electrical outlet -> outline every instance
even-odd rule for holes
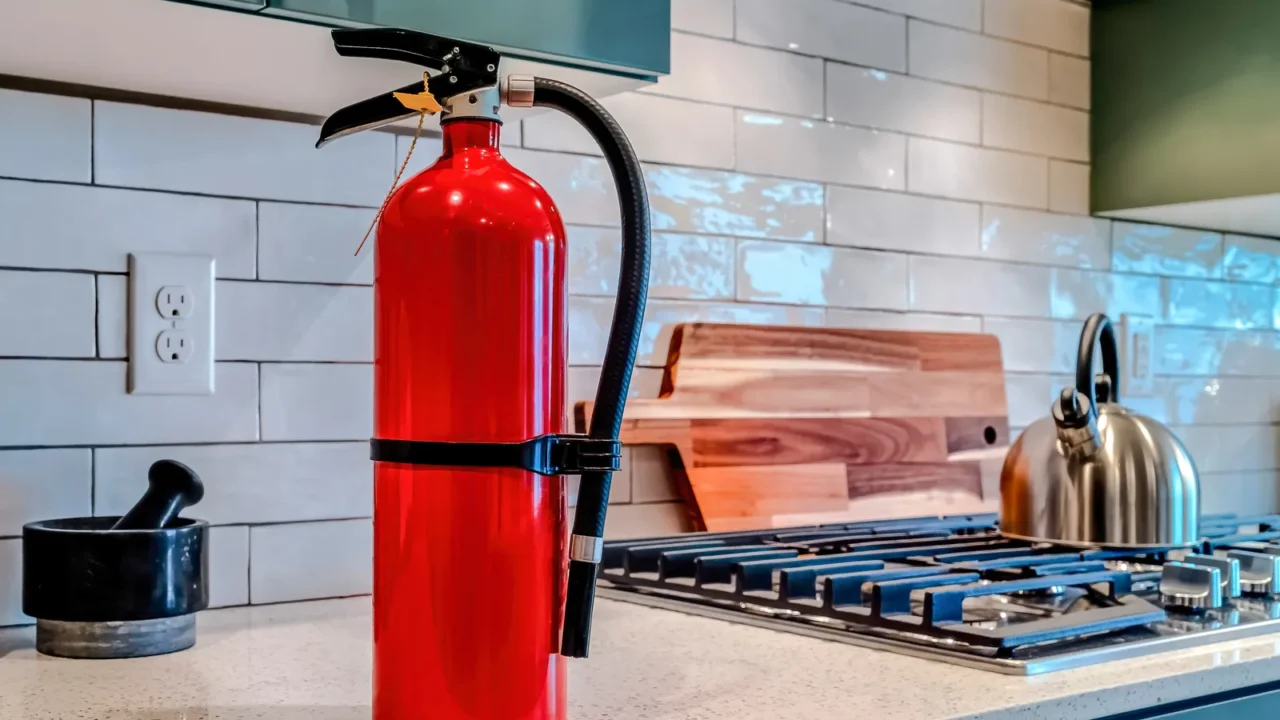
[[[1123,314],[1118,329],[1120,336],[1121,373],[1120,392],[1121,399],[1127,394],[1143,395],[1154,392],[1154,366],[1155,360],[1154,317]]]
[[[175,318],[186,318],[190,316],[193,310],[194,301],[190,290],[182,285],[162,286],[156,296],[156,309],[162,317],[170,319]]]
[[[194,342],[185,330],[167,330],[158,334],[156,342],[156,353],[162,363],[186,363],[194,353]]]
[[[161,253],[138,253],[129,256],[129,360],[128,391],[133,394],[162,395],[206,395],[214,392],[214,317],[215,259],[209,256]]]

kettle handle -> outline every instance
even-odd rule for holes
[[[1096,407],[1096,389],[1093,371],[1094,344],[1101,344],[1103,372],[1110,380],[1109,402],[1120,402],[1120,382],[1117,344],[1111,322],[1105,314],[1095,313],[1086,320],[1081,334],[1076,367],[1076,390],[1088,398],[1093,407]]]

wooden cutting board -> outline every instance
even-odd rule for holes
[[[695,528],[714,532],[882,518],[995,511],[998,507],[998,475],[1008,440],[1007,407],[999,342],[991,335],[693,323],[674,328],[659,399],[628,400],[621,436],[624,445],[665,445]],[[592,407],[585,401],[575,408],[577,431],[585,432]]]

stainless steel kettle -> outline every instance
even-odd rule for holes
[[[1071,545],[1097,545],[1113,547],[1156,547],[1189,546],[1199,540],[1199,480],[1193,461],[1183,445],[1164,424],[1119,405],[1120,376],[1115,336],[1107,316],[1098,313],[1088,318],[1082,332],[1077,359],[1075,388],[1065,388],[1052,406],[1050,416],[1032,423],[1009,449],[1001,473],[1001,532],[1009,537]],[[1100,340],[1104,373],[1093,376],[1093,349]]]

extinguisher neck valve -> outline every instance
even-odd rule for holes
[[[535,84],[533,76],[515,75],[509,75],[502,78],[500,86],[502,101],[510,107],[525,108],[534,106]]]

